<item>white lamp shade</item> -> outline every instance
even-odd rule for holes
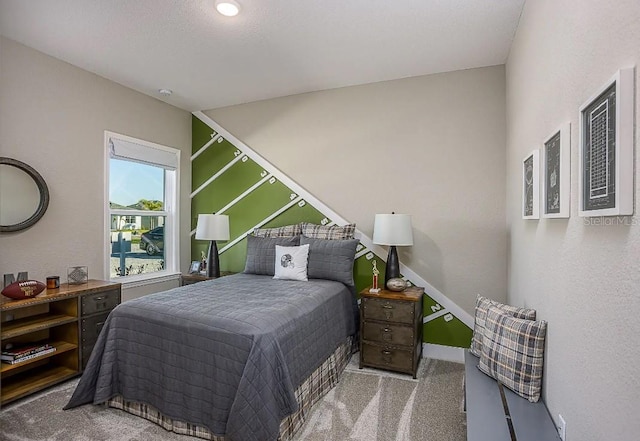
[[[199,240],[230,240],[229,221],[229,217],[226,215],[204,214],[199,214],[197,224],[195,238]]]
[[[411,216],[407,214],[376,214],[374,224],[373,243],[381,245],[406,246],[413,246],[413,236],[412,231]]]

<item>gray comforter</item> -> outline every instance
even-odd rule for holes
[[[150,404],[170,418],[206,427],[213,433],[226,436],[233,441],[256,441],[275,440],[278,436],[280,420],[298,409],[294,391],[355,329],[352,305],[353,293],[340,282],[313,279],[308,282],[274,280],[269,276],[238,274],[175,289],[125,302],[112,311],[101,333],[86,369],[66,409],[88,403],[101,403],[116,395],[121,395],[127,400]]]

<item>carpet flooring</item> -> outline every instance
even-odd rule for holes
[[[462,409],[462,385],[465,365],[437,360],[422,359],[416,381],[409,376],[372,369],[358,370],[357,353],[347,367],[339,384],[314,406],[305,423],[293,441],[466,441],[466,419]],[[62,411],[78,380],[72,380],[4,407],[0,412],[0,440],[5,441],[182,441],[198,439],[169,432],[150,422],[118,410],[99,406],[86,405],[67,411]]]

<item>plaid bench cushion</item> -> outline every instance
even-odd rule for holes
[[[478,368],[519,395],[532,402],[537,402],[540,397],[543,363],[544,348],[547,324],[545,321],[535,321],[516,318],[497,307],[489,306],[487,313],[484,331],[482,351]]]
[[[495,306],[514,317],[529,320],[536,320],[536,311],[533,309],[520,308],[500,303],[482,296],[478,295],[476,300],[475,317],[473,336],[470,351],[475,356],[480,357],[482,352],[482,343],[484,327],[488,308],[491,306]]]

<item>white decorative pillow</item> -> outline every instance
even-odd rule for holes
[[[309,251],[309,244],[291,247],[276,245],[275,260],[275,274],[273,279],[280,279],[291,280],[308,281],[307,270]]]

